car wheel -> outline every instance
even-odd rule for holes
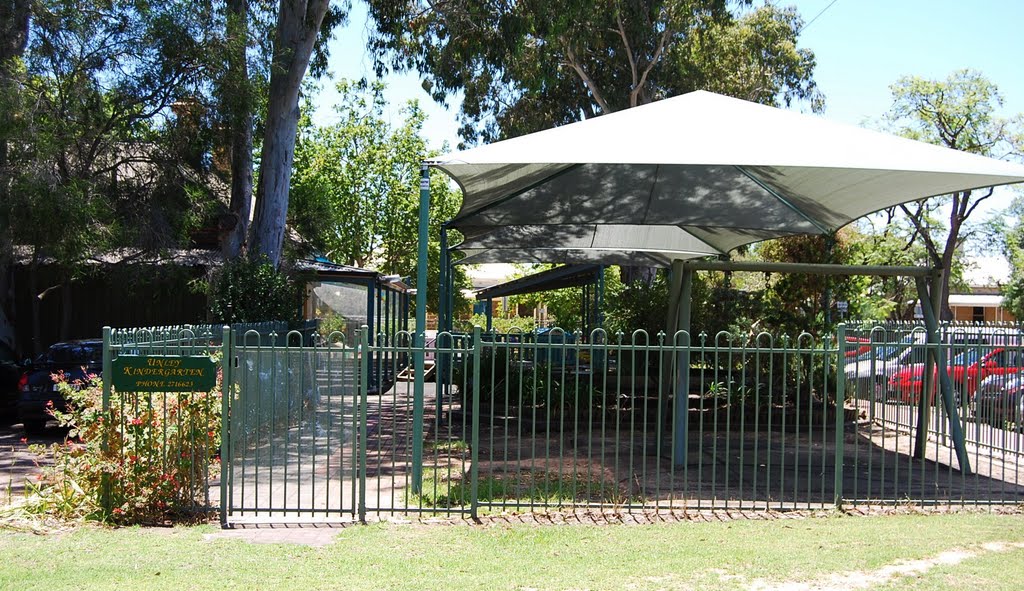
[[[46,421],[32,420],[23,420],[23,426],[26,433],[30,435],[39,435],[44,433],[46,429]]]

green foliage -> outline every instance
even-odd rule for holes
[[[196,511],[204,508],[211,469],[216,469],[219,440],[221,397],[220,384],[212,392],[151,395],[113,393],[108,413],[102,411],[102,384],[97,376],[90,376],[84,383],[69,384],[62,379],[56,383],[68,405],[66,409],[50,409],[62,427],[70,428],[65,444],[55,444],[49,449],[54,461],[31,491],[28,501],[28,510],[66,520],[79,519],[107,519],[118,524],[152,524],[196,515]],[[109,489],[110,513],[104,512],[103,503],[104,488]]]
[[[420,165],[431,154],[421,130],[426,117],[414,101],[403,109],[404,120],[396,127],[385,118],[384,86],[380,83],[369,85],[342,80],[336,84],[342,101],[334,107],[338,120],[329,126],[317,127],[306,117],[297,146],[289,209],[290,221],[318,252],[336,262],[361,267],[371,267],[383,273],[410,277],[413,284],[417,269]],[[436,311],[439,259],[440,224],[454,216],[460,204],[460,197],[441,171],[431,170],[430,247],[429,308]],[[456,270],[457,308],[466,309],[460,288],[470,285],[460,265]]]
[[[667,330],[668,298],[668,279],[666,271],[659,269],[652,284],[648,286],[643,282],[623,283],[619,278],[618,273],[606,274],[606,287],[605,300],[608,306],[605,313],[606,321],[606,329],[610,332],[622,332],[628,335],[638,329],[645,329],[650,336]]]
[[[510,318],[492,317],[492,324],[493,331],[500,334],[531,333],[537,328],[534,318],[530,317],[517,317]],[[462,321],[457,328],[467,332],[471,332],[474,326],[478,326],[486,328],[487,324],[486,316],[482,314],[477,314],[472,316],[469,320]]]
[[[931,80],[915,77],[903,77],[891,87],[894,103],[883,122],[891,129],[906,137],[980,155],[998,158],[1019,157],[1024,151],[1024,115],[1018,114],[1009,118],[998,117],[997,113],[1004,103],[996,85],[976,71],[959,69],[943,80]],[[949,319],[948,298],[950,282],[955,285],[963,268],[959,255],[967,241],[976,235],[978,228],[969,219],[980,203],[992,195],[993,190],[989,188],[961,192],[938,198],[927,199],[897,208],[903,216],[896,216],[894,211],[886,212],[891,221],[906,228],[901,234],[911,237],[905,243],[907,248],[916,243],[924,246],[930,264],[949,270],[943,286],[942,303],[944,318]],[[947,221],[939,220],[939,214],[949,211]]]
[[[1004,255],[1009,262],[1011,267],[1010,276],[1003,287],[1004,307],[1019,319],[1024,319],[1024,199],[1018,197],[1003,217],[1003,225],[999,230]]]
[[[572,371],[573,362],[557,363],[560,359],[571,357],[575,351],[571,346],[564,351],[544,348],[534,350],[528,345],[522,348],[510,347],[485,348],[482,353],[480,367],[480,399],[482,403],[526,418],[542,420],[570,415],[578,409],[604,409],[609,403],[600,384],[579,376]],[[466,412],[471,412],[472,371],[466,362],[453,366],[453,380]],[[532,363],[522,364],[523,359]]]
[[[781,9],[770,4],[746,11],[749,0],[731,4],[723,0],[659,0],[628,2],[566,0],[486,5],[468,0],[440,3],[369,1],[372,27],[370,45],[376,55],[378,72],[390,67],[419,70],[435,99],[444,103],[451,94],[462,93],[460,134],[469,142],[511,137],[705,88],[769,104],[807,99],[816,108],[822,101],[812,78],[814,55],[796,44],[803,23],[793,8]]]
[[[140,11],[131,3],[48,1],[35,4],[31,40],[16,76],[18,93],[2,95],[0,108],[17,113],[1,138],[9,143],[10,202],[4,204],[16,212],[21,223],[12,225],[15,243],[32,246],[64,267],[72,267],[98,251],[127,246],[157,249],[176,245],[186,238],[211,195],[204,189],[203,166],[177,150],[186,142],[181,137],[183,116],[169,117],[172,105],[187,101],[199,90],[203,51],[199,40],[207,14],[185,2],[165,2]]]
[[[257,322],[278,320],[293,321],[300,319],[304,286],[303,282],[289,276],[287,271],[277,269],[265,259],[256,260],[243,257],[225,264],[212,279],[209,286],[210,312],[213,322],[220,323]]]
[[[797,335],[804,331],[819,335],[832,331],[839,318],[835,305],[836,301],[843,300],[849,303],[848,316],[859,316],[860,294],[865,285],[863,278],[854,276],[834,276],[794,273],[784,273],[772,276],[763,294],[762,323],[751,325],[754,333],[764,331],[774,334]],[[768,241],[759,246],[758,251],[764,260],[772,262],[851,264],[854,252],[845,230],[829,236],[796,236]]]

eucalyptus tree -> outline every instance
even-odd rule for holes
[[[331,15],[327,22],[332,25],[342,21],[347,12],[338,5],[332,12],[330,0],[279,0],[273,39],[273,46],[259,167],[259,173],[255,196],[256,208],[249,239],[250,252],[257,257],[266,257],[275,268],[280,262],[287,217],[290,183],[299,115],[299,93],[318,39],[330,33],[330,27],[324,28],[325,17]]]
[[[11,230],[14,213],[10,197],[11,177],[8,154],[10,136],[17,123],[16,114],[18,110],[12,107],[17,103],[19,63],[27,46],[31,3],[27,0],[13,0],[0,3],[0,105],[6,108],[0,108],[0,348],[4,348],[13,353],[16,349],[13,315],[14,290],[13,275],[13,238]]]
[[[424,85],[440,103],[459,92],[464,93],[460,113],[462,137],[469,142],[497,140],[624,109],[697,89],[706,89],[768,104],[807,100],[817,109],[822,102],[812,77],[815,61],[812,51],[796,47],[802,21],[794,9],[765,5],[750,9],[751,1],[701,0],[529,0],[513,3],[492,3],[475,0],[447,0],[443,2],[368,0],[373,24],[369,43],[377,58],[377,68],[417,69],[424,77]]]
[[[885,120],[890,128],[905,137],[994,158],[1020,158],[1024,153],[1024,116],[1018,114],[1008,118],[999,115],[1003,100],[998,88],[981,74],[972,70],[958,70],[943,80],[930,80],[917,77],[903,77],[891,86],[894,103]],[[936,198],[925,199],[898,207],[910,224],[911,232],[907,245],[918,243],[924,246],[931,264],[946,270],[942,287],[941,306],[943,318],[952,318],[948,303],[951,272],[956,266],[957,256],[974,229],[968,221],[980,204],[993,195],[993,188],[963,191]]]

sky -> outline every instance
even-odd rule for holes
[[[806,23],[800,37],[800,46],[814,50],[817,62],[814,78],[826,98],[825,118],[859,126],[882,115],[892,105],[889,86],[905,74],[942,80],[957,69],[974,68],[993,81],[1004,95],[1006,114],[1024,112],[1024,83],[1019,62],[1024,55],[1024,0],[780,0],[776,4],[796,6]],[[456,104],[447,109],[435,103],[422,89],[417,73],[387,76],[391,116],[399,118],[398,109],[408,100],[417,98],[429,117],[424,131],[434,148],[441,148],[442,143],[457,144]],[[366,9],[360,0],[354,0],[349,25],[337,33],[331,47],[330,71],[340,78],[373,77],[372,59],[366,52]],[[325,123],[332,119],[331,108],[337,97],[328,81],[322,81],[325,88],[318,97],[317,120]]]
[[[795,5],[806,23],[800,37],[799,46],[813,50],[817,61],[814,77],[825,98],[825,118],[854,125],[866,125],[882,116],[892,105],[890,86],[904,75],[943,80],[955,70],[966,68],[977,70],[998,87],[1004,99],[1004,116],[1024,112],[1024,79],[1020,65],[1024,52],[1024,0],[776,0],[777,5]],[[387,76],[389,113],[396,125],[400,120],[399,108],[411,99],[417,99],[428,117],[423,129],[431,148],[439,149],[457,146],[456,103],[446,109],[433,101],[421,87],[417,73]],[[338,32],[331,48],[330,70],[339,78],[373,77],[372,59],[366,52],[366,12],[361,0],[354,0],[349,26]],[[318,98],[315,120],[322,124],[332,121],[331,107],[338,97],[327,80]],[[981,215],[991,215],[1007,206],[1014,193],[1006,189],[994,195]],[[807,105],[793,105],[795,109],[807,111]]]

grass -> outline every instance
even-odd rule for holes
[[[321,589],[742,589],[785,582],[826,582],[832,573],[869,572],[903,560],[924,559],[952,549],[977,550],[976,556],[954,565],[938,566],[920,575],[893,580],[884,588],[892,590],[966,588],[1018,589],[1024,577],[1024,548],[985,553],[980,545],[987,542],[1024,543],[1024,515],[957,514],[872,517],[830,517],[818,519],[669,524],[641,526],[433,526],[385,524],[339,529],[335,542],[324,547],[277,544],[253,544],[239,539],[207,538],[219,530],[210,526],[167,529],[116,529],[84,528],[52,535],[0,532],[0,588],[23,591],[73,589],[293,589],[305,591]]]

